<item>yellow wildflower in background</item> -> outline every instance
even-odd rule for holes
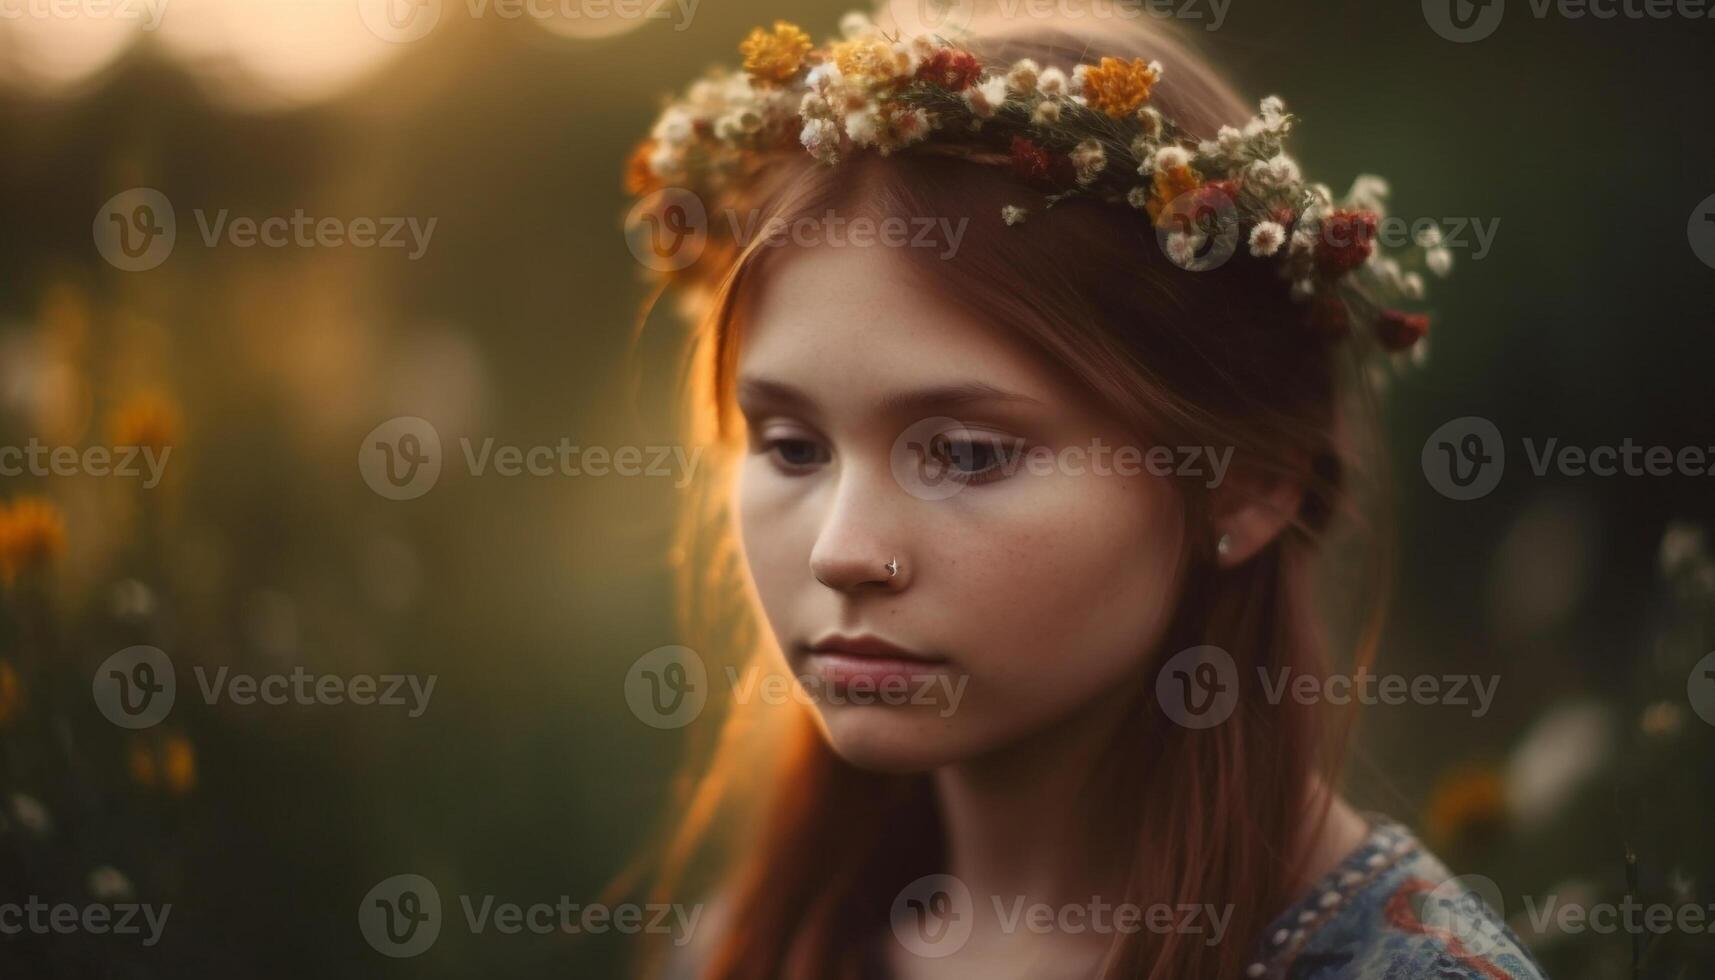
[[[184,795],[196,786],[197,768],[194,746],[184,735],[167,735],[157,742],[142,737],[132,743],[129,754],[128,767],[134,782],[148,788],[160,787],[175,795]]]
[[[15,668],[8,662],[0,660],[0,725],[7,724],[17,716],[22,706],[23,696],[21,682]]]
[[[1160,79],[1161,71],[1159,64],[1134,58],[1130,62],[1111,57],[1103,57],[1097,66],[1084,66],[1081,71],[1083,96],[1090,107],[1103,111],[1109,116],[1117,119],[1131,114],[1148,101],[1153,87]]]
[[[43,498],[21,496],[13,500],[9,507],[0,505],[0,581],[9,584],[21,573],[32,573],[41,569],[63,552],[65,539],[63,518],[58,508]]]
[[[1435,845],[1444,846],[1496,828],[1505,823],[1508,812],[1505,783],[1501,774],[1493,769],[1473,767],[1454,771],[1442,777],[1432,792],[1426,808],[1424,823],[1426,832]]]
[[[197,776],[196,759],[194,749],[189,739],[181,735],[167,736],[162,749],[162,772],[164,784],[168,790],[176,795],[183,795],[195,787]]]
[[[176,406],[163,396],[151,392],[129,398],[115,410],[110,425],[112,442],[116,446],[136,446],[152,448],[158,451],[177,443],[181,433],[181,416]]]
[[[810,37],[798,27],[784,20],[776,20],[771,33],[758,26],[740,45],[744,70],[756,79],[773,82],[785,82],[797,73],[813,46]]]

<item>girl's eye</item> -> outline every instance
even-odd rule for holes
[[[995,481],[1010,475],[1015,461],[1022,450],[1021,445],[1009,442],[997,437],[982,437],[968,438],[940,434],[930,441],[930,465],[941,467],[946,478],[977,484]]]
[[[795,472],[802,472],[828,461],[828,456],[822,446],[811,440],[796,438],[779,438],[766,441],[762,450],[774,457],[777,463],[785,470]]]

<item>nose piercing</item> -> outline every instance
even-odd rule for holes
[[[884,565],[891,578],[897,575],[899,568],[896,558],[892,558]]]

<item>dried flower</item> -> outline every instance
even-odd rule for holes
[[[829,51],[833,61],[845,76],[868,79],[873,83],[886,83],[899,80],[909,74],[910,56],[903,48],[897,48],[883,37],[864,37],[835,43]]]
[[[980,119],[991,118],[1006,99],[1006,79],[997,76],[965,90],[963,95],[974,116]]]
[[[740,45],[744,70],[759,81],[782,83],[793,77],[802,66],[813,45],[809,36],[798,27],[784,20],[776,20],[771,33],[757,27]]]
[[[1009,226],[1017,225],[1023,221],[1028,213],[1026,209],[1012,205],[1006,205],[1001,208],[1001,213],[1004,223]]]
[[[1024,95],[1032,94],[1036,91],[1041,73],[1040,66],[1033,59],[1025,58],[1015,62],[1007,74],[1007,82],[1012,91]]]
[[[1125,60],[1104,56],[1096,66],[1079,65],[1082,80],[1081,93],[1091,107],[1117,119],[1132,113],[1148,101],[1153,87],[1160,79],[1162,70],[1159,62],[1146,62],[1142,59]]]
[[[1100,142],[1094,139],[1087,139],[1082,141],[1071,151],[1070,158],[1074,168],[1077,182],[1087,184],[1093,181],[1105,167],[1107,162],[1105,151]]]
[[[1045,96],[1056,98],[1065,97],[1069,92],[1069,82],[1066,75],[1061,69],[1052,66],[1042,70],[1038,78],[1037,85],[1038,90]]]
[[[1326,275],[1340,275],[1357,268],[1370,257],[1377,228],[1377,215],[1372,211],[1338,209],[1328,215],[1323,231],[1317,241],[1315,255],[1318,266]]]
[[[1257,257],[1267,257],[1275,255],[1285,242],[1286,230],[1279,224],[1272,221],[1265,221],[1257,224],[1252,230],[1248,240],[1250,254]]]
[[[916,78],[937,85],[950,91],[961,92],[979,80],[983,68],[978,60],[968,52],[945,48],[940,48],[933,52],[916,71]]]
[[[1390,351],[1403,351],[1413,346],[1426,335],[1429,329],[1429,318],[1421,314],[1411,314],[1395,310],[1383,310],[1379,316],[1376,326],[1377,336],[1384,348]]]

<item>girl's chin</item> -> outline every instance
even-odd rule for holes
[[[918,719],[901,717],[898,709],[841,707],[822,711],[820,721],[825,738],[832,751],[844,761],[862,770],[892,774],[906,774],[924,772],[955,763],[978,753],[960,737],[959,725],[948,725],[947,720],[938,718]]]

